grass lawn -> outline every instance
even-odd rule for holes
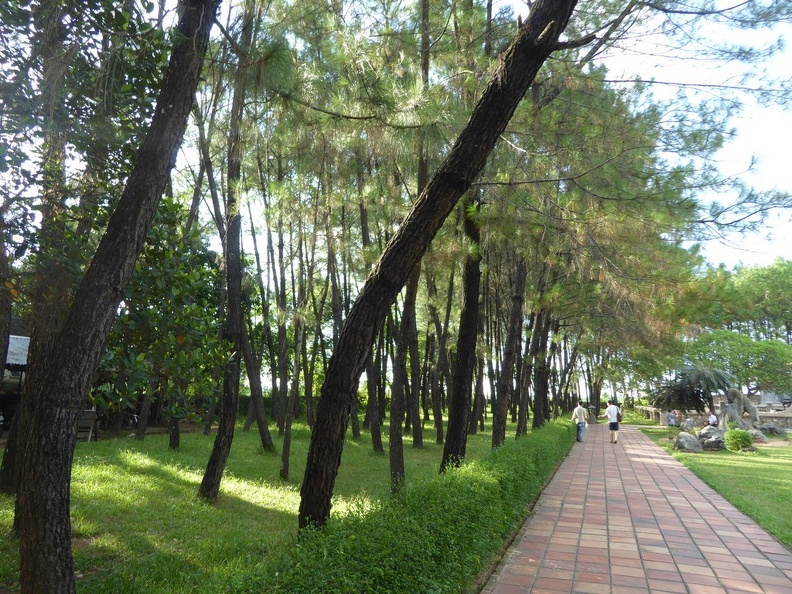
[[[142,442],[129,437],[77,443],[72,476],[72,510],[73,548],[78,591],[91,593],[218,592],[276,549],[293,546],[296,540],[299,487],[303,477],[310,431],[306,425],[294,424],[289,482],[279,479],[281,439],[273,432],[278,453],[264,453],[260,446],[257,431],[242,432],[238,427],[217,502],[209,504],[195,498],[215,437],[183,432],[180,451],[169,451],[167,435],[150,435]],[[360,507],[389,495],[389,463],[386,440],[384,454],[374,454],[368,432],[359,443],[347,439],[334,493],[333,514]],[[0,495],[0,592],[18,591],[18,544],[12,534],[13,498]],[[438,474],[443,446],[436,444],[434,430],[424,431],[424,448],[414,449],[410,435],[405,435],[406,483]],[[491,450],[491,434],[486,433],[468,437],[467,459],[477,460]],[[383,436],[387,439],[387,426],[383,427]]]
[[[697,453],[684,453],[673,450],[673,441],[668,440],[669,432],[665,427],[643,427],[643,431],[726,499],[772,534],[792,551],[792,515],[788,512],[792,496],[792,446],[789,441],[774,439],[768,445],[756,444],[758,452],[732,452],[728,450]]]

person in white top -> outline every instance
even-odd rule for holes
[[[619,426],[618,421],[619,409],[613,400],[608,400],[608,405],[603,415],[602,416],[608,418],[610,434],[611,436],[611,443],[615,444],[618,443],[618,436]]]
[[[587,426],[587,422],[588,414],[581,401],[579,399],[577,407],[573,410],[573,414],[571,420],[576,423],[577,429],[577,437],[576,441],[581,442],[583,441],[584,430]]]

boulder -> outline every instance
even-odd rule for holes
[[[723,436],[714,436],[709,438],[701,440],[700,441],[703,450],[710,451],[716,451],[725,449],[725,444]]]
[[[760,430],[756,429],[752,429],[748,431],[751,433],[753,443],[768,443],[769,440],[767,438]]]
[[[722,440],[725,434],[725,430],[717,427],[707,426],[699,431],[697,434],[697,438],[701,441],[713,438],[719,438]]]
[[[680,425],[680,429],[684,431],[691,432],[694,430],[695,426],[693,421],[691,418],[687,418],[681,422]]]
[[[787,432],[786,428],[774,423],[763,423],[755,427],[765,435],[778,436],[787,437]]]
[[[674,449],[676,450],[690,452],[699,452],[703,451],[703,448],[696,437],[686,432],[680,432],[677,437],[674,444]]]

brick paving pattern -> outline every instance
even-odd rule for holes
[[[621,425],[618,444],[611,444],[606,423],[590,424],[584,442],[576,444],[538,500],[537,505],[480,594],[586,594],[683,594],[747,593],[792,594],[792,553],[634,427]]]

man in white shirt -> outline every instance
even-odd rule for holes
[[[576,441],[583,442],[584,429],[587,427],[587,420],[588,414],[581,401],[579,399],[577,407],[573,410],[573,414],[571,420],[577,424],[577,437]]]
[[[613,400],[608,400],[608,405],[603,415],[602,416],[608,418],[610,434],[611,436],[611,443],[615,444],[618,443],[618,436],[619,426],[618,421],[619,409]]]

